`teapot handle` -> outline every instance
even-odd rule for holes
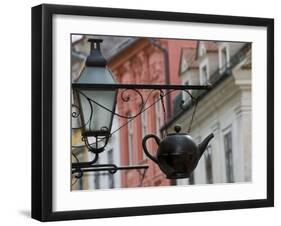
[[[146,141],[151,138],[155,138],[154,139],[158,145],[159,145],[161,141],[160,140],[156,135],[152,134],[149,134],[147,135],[143,138],[142,143],[143,149],[146,155],[153,161],[158,164],[158,162],[157,158],[151,155],[148,150],[146,146]]]

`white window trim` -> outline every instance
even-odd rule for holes
[[[127,124],[128,132],[128,161],[129,165],[132,165],[134,161],[134,156],[133,151],[134,153],[133,146],[133,136],[134,130],[133,125],[133,121],[131,121]],[[128,111],[127,116],[131,116],[132,115],[130,111],[129,113]],[[130,120],[129,118],[128,121]],[[131,139],[132,136],[132,141]]]
[[[187,104],[191,99],[190,95],[185,91],[182,91],[182,99],[184,102],[184,104]],[[189,85],[189,80],[188,79],[184,81],[183,80],[182,85],[186,85],[188,83]]]
[[[198,179],[200,176],[200,172],[198,173],[199,172],[195,170],[198,168],[195,168],[193,172],[194,185],[197,184]],[[202,136],[198,135],[194,137],[194,140],[196,144],[202,143],[201,142],[201,137]],[[188,182],[189,184],[189,181]]]
[[[140,116],[141,118],[140,117],[141,121],[141,134],[142,138],[147,135],[149,131],[148,130],[148,117],[147,110],[146,110],[142,112]],[[142,157],[144,161],[145,159],[146,161],[147,157],[143,152]]]
[[[203,57],[202,56],[206,55],[207,52],[205,47],[204,44],[200,43],[199,48],[199,57]]]
[[[161,137],[161,131],[160,133],[161,126],[163,122],[162,116],[163,114],[161,100],[157,101],[160,97],[155,96],[154,99],[154,100],[158,102],[155,103],[155,112],[156,128],[156,135],[159,137]]]
[[[147,124],[148,126],[147,119],[147,110],[146,110],[142,112],[141,115],[141,130],[142,136],[143,138],[146,134],[147,136],[148,130]]]
[[[227,182],[226,167],[226,160],[224,138],[226,134],[231,133],[232,147],[232,158],[233,170],[232,168],[233,172],[233,178],[235,183],[235,169],[234,171],[235,167],[234,154],[234,136],[233,132],[234,132],[232,124],[229,124],[229,125],[223,128],[222,131],[222,145],[224,165],[225,177],[225,182]]]
[[[207,144],[209,145],[207,146],[205,152],[203,153],[204,157],[205,164],[206,176],[206,184],[208,181],[207,164],[207,156],[210,156],[211,166],[211,171],[212,183],[214,183],[214,177],[213,162],[213,148],[211,144]]]
[[[189,65],[187,60],[182,56],[181,55],[182,59],[181,62],[180,75],[186,71],[187,70],[188,70]]]
[[[228,64],[230,59],[229,44],[227,43],[225,43],[219,46],[219,68],[221,69],[225,66],[223,65],[222,64],[222,53],[223,49],[226,49],[227,64]]]
[[[200,79],[200,83],[201,85],[205,85],[208,81],[210,77],[210,73],[209,68],[210,70],[208,58],[204,59],[200,64],[199,69]],[[202,70],[206,65],[207,73],[207,81],[203,81],[203,77]]]

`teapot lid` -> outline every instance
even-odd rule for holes
[[[175,133],[171,133],[167,134],[167,136],[174,135],[189,135],[186,133],[180,133],[181,129],[182,129],[180,125],[175,125],[174,129]]]

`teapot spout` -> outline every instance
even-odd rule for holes
[[[200,158],[206,149],[210,141],[214,136],[214,134],[212,133],[209,135],[200,143],[198,148],[199,152],[199,158]]]

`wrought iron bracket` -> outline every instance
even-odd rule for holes
[[[135,94],[139,96],[141,100],[141,107],[138,113],[130,117],[121,115],[108,109],[104,106],[85,96],[90,104],[93,103],[119,117],[128,119],[127,123],[121,126],[117,129],[109,134],[106,138],[107,139],[112,136],[112,134],[116,132],[132,120],[138,116],[156,103],[156,102],[161,101],[163,108],[163,112],[165,115],[165,108],[163,98],[168,95],[172,92],[176,90],[181,90],[187,92],[191,96],[192,100],[196,102],[195,98],[192,96],[188,90],[208,90],[212,88],[212,84],[202,85],[178,85],[156,84],[82,84],[72,83],[72,88],[83,94],[79,89],[104,90],[113,90],[124,89],[121,93],[121,100],[127,103],[130,99],[130,97],[125,95],[126,91],[131,90],[135,92]],[[112,174],[116,173],[119,170],[132,170],[136,169],[138,170],[142,169],[146,170],[149,166],[147,165],[117,166],[113,164],[95,164],[98,159],[98,155],[104,150],[104,146],[101,150],[95,148],[95,147],[99,141],[97,138],[97,141],[89,144],[87,139],[83,142],[85,142],[85,147],[95,155],[95,157],[92,161],[88,162],[80,162],[72,163],[72,173],[77,179],[82,177],[84,172],[88,172],[107,171]],[[148,100],[151,96],[151,93],[155,91],[160,91],[159,98],[147,107],[146,106]],[[76,118],[80,116],[79,109],[75,104],[74,106],[77,111],[72,112],[72,117]],[[137,90],[151,90],[147,96],[145,100],[141,92]],[[190,129],[192,123],[193,117],[191,118]],[[194,114],[195,112],[196,106],[194,109]],[[168,90],[165,92],[162,90]],[[77,127],[72,129],[78,129]],[[73,148],[77,148],[74,145]],[[164,115],[164,120],[166,120],[165,117]]]

